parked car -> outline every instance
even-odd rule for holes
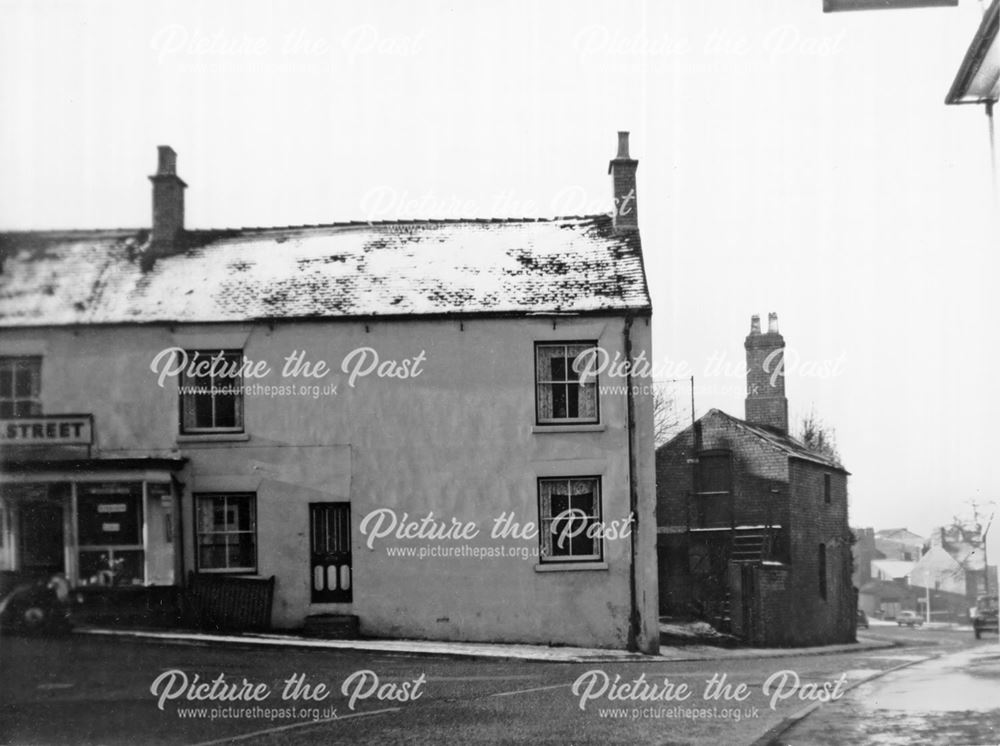
[[[983,631],[987,631],[998,632],[998,600],[996,596],[982,596],[977,599],[977,606],[970,610],[975,638],[980,639]]]
[[[900,626],[917,627],[921,626],[924,622],[923,618],[915,612],[907,610],[899,612],[896,617],[897,624]]]
[[[0,600],[0,628],[6,631],[29,633],[51,633],[68,632],[71,626],[70,613],[71,604],[80,602],[79,596],[71,591],[70,584],[62,574],[58,573],[48,577],[39,577],[25,580],[11,588]]]
[[[856,625],[857,629],[869,629],[869,622],[868,618],[866,614],[863,610],[859,609],[857,611],[857,616]]]

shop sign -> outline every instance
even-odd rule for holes
[[[49,416],[27,417],[0,420],[0,443],[10,446],[21,445],[92,445],[93,438],[92,415],[50,415]]]

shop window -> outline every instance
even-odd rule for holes
[[[142,532],[143,522],[142,487],[141,483],[113,483],[79,484],[77,495],[77,535],[79,547],[79,574],[81,585],[119,586],[143,584],[145,580],[145,555]]]
[[[540,549],[541,562],[601,561],[603,553],[603,542],[600,533],[601,511],[600,480],[595,477],[565,479],[539,479]]]
[[[41,369],[41,357],[31,356],[19,356],[17,357],[0,357],[0,419],[38,416],[42,414],[40,395]]]
[[[242,350],[222,351],[187,351],[188,361],[180,378],[181,433],[243,432],[243,379],[239,372],[243,361]]]
[[[255,573],[257,568],[256,523],[256,496],[252,494],[211,494],[207,495],[196,495],[197,513],[197,563],[199,572],[218,572]]]
[[[599,419],[597,376],[585,382],[581,382],[579,373],[574,370],[574,363],[586,350],[592,350],[596,343],[583,343],[535,344],[536,370],[536,415],[538,424],[598,423]]]

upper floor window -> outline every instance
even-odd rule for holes
[[[580,375],[574,368],[574,363],[585,351],[596,347],[596,342],[576,343],[538,343],[535,347],[536,410],[538,424],[598,423],[599,419],[597,377],[581,383]]]
[[[242,350],[227,350],[223,351],[187,351],[188,361],[180,378],[181,433],[242,432],[244,428],[243,417],[243,383],[240,371],[243,359]]]
[[[603,554],[603,543],[600,529],[601,515],[600,480],[594,476],[585,478],[553,479],[548,478],[539,480],[539,530],[541,562],[578,561],[601,561]]]
[[[0,357],[0,418],[8,419],[13,418],[38,416],[42,414],[40,395],[41,371],[41,357],[33,356],[19,356],[17,357]]]
[[[698,457],[698,472],[699,478],[698,493],[727,493],[732,491],[732,478],[731,459],[729,451],[701,453]]]
[[[824,476],[824,486],[823,484],[824,502],[827,503],[831,503],[832,489],[832,476],[827,472]]]

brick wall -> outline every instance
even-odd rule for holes
[[[851,572],[851,543],[847,513],[847,474],[807,461],[793,458],[757,437],[723,414],[713,409],[700,420],[699,450],[727,450],[732,454],[734,517],[735,525],[781,524],[788,533],[788,565],[758,565],[753,580],[755,595],[744,606],[740,564],[731,563],[720,574],[728,592],[734,633],[752,633],[752,644],[771,646],[795,646],[839,643],[853,640],[855,601]],[[661,615],[689,615],[721,596],[718,589],[709,587],[705,577],[691,570],[708,553],[711,542],[725,538],[718,533],[686,533],[693,482],[693,466],[687,462],[696,455],[695,436],[690,429],[659,449],[656,457],[659,572]],[[820,598],[818,544],[826,545],[826,599]],[[825,501],[825,477],[830,474],[830,503]],[[745,609],[754,615],[754,623],[743,619]]]
[[[720,412],[712,410],[698,421],[700,451],[729,451],[732,457],[734,525],[788,525],[788,457],[744,429]],[[723,538],[660,532],[659,541],[659,578],[661,615],[688,615],[713,603],[719,594],[717,589],[699,587],[705,582],[691,575],[691,567],[677,567],[682,557],[707,552],[707,541]],[[688,528],[688,516],[696,512],[696,497],[692,496],[694,467],[688,460],[695,457],[694,434],[689,429],[658,450],[656,456],[657,500],[657,526],[675,531]]]
[[[796,629],[795,644],[817,644],[853,641],[855,606],[854,587],[851,579],[852,545],[848,523],[847,492],[847,474],[810,462],[793,459],[790,463],[791,518],[790,555],[792,569],[791,588],[796,601],[788,610],[792,628]],[[826,599],[821,598],[819,574],[819,544],[826,546]],[[831,492],[829,504],[824,499],[824,478],[830,474]]]

